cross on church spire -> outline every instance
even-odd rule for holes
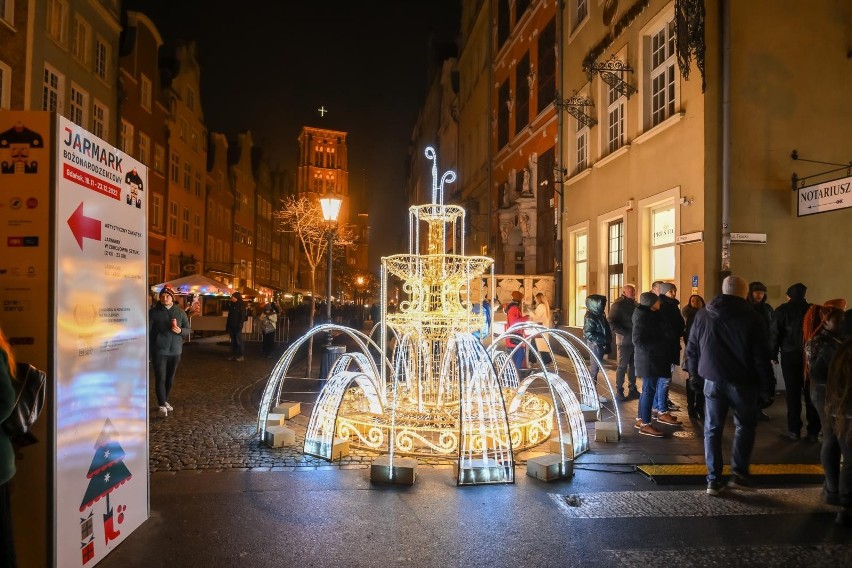
[[[322,117],[324,117],[324,114],[328,112],[328,110],[324,108],[324,105],[317,109],[321,116]]]

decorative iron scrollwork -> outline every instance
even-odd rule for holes
[[[622,95],[628,98],[639,90],[636,87],[626,82],[622,75],[626,72],[633,72],[633,69],[626,63],[617,58],[614,53],[610,58],[600,64],[596,63],[592,65],[589,72],[590,76],[595,73],[598,73],[603,81]]]
[[[590,128],[594,127],[598,121],[592,116],[584,111],[588,108],[594,109],[594,104],[589,98],[574,91],[571,97],[567,99],[562,99],[557,95],[555,102],[555,106],[562,109],[575,118],[583,125]]]

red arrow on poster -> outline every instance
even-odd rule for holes
[[[67,222],[82,251],[83,247],[83,238],[89,238],[95,240],[101,240],[101,221],[84,215],[83,212],[83,203],[81,203],[68,220]]]

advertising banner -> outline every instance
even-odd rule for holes
[[[56,420],[55,491],[56,561],[58,566],[93,566],[148,517],[147,392],[147,213],[146,209],[147,167],[63,117],[57,117],[55,148],[55,299]]]

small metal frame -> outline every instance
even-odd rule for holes
[[[609,59],[600,64],[594,63],[590,69],[590,79],[592,74],[598,73],[603,81],[621,94],[628,98],[633,94],[637,93],[638,89],[624,80],[623,75],[626,71],[632,73],[633,69],[626,63],[617,58],[614,53]]]
[[[792,190],[795,191],[800,188],[806,187],[806,180],[840,171],[845,169],[848,176],[852,176],[852,160],[845,164],[836,163],[802,158],[798,155],[798,151],[794,149],[791,153],[791,159],[799,161],[814,163],[839,167],[833,169],[814,174],[808,176],[800,177],[794,172],[791,177],[791,182]]]
[[[572,116],[577,119],[580,123],[589,128],[594,127],[598,121],[592,116],[584,111],[588,108],[594,109],[594,104],[589,98],[574,91],[571,97],[567,99],[561,99],[557,93],[555,101],[555,106],[566,111]]]

